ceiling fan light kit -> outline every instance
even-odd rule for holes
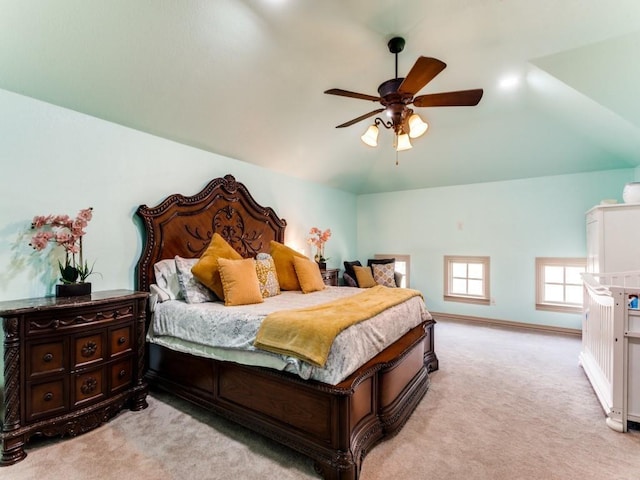
[[[361,136],[361,140],[367,145],[372,147],[376,147],[378,143],[377,142],[379,131],[378,127],[374,124],[369,126],[365,133]]]
[[[423,121],[418,114],[413,114],[409,119],[409,136],[412,138],[417,138],[426,133],[428,128],[428,124]]]
[[[405,41],[402,37],[394,37],[387,44],[390,52],[395,55],[395,78],[383,82],[378,88],[379,97],[340,89],[328,89],[323,93],[371,101],[380,103],[383,107],[377,109],[335,127],[342,128],[347,127],[383,112],[390,119],[386,121],[379,117],[375,118],[374,122],[361,137],[362,141],[369,146],[376,147],[380,126],[394,131],[394,147],[398,152],[412,148],[410,138],[418,138],[428,130],[429,125],[408,106],[421,107],[467,106],[474,106],[478,104],[483,94],[483,89],[478,89],[446,92],[414,96],[446,67],[445,63],[437,59],[428,57],[419,57],[405,78],[398,77],[398,54],[404,49]]]
[[[407,150],[412,148],[412,146],[410,142],[409,135],[405,133],[396,136],[395,147],[396,151],[402,151]]]

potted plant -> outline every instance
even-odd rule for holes
[[[85,281],[93,272],[93,267],[95,263],[90,266],[84,258],[82,239],[86,233],[85,229],[92,218],[92,207],[81,210],[75,218],[64,215],[34,216],[31,229],[36,231],[28,244],[38,251],[42,251],[52,243],[64,249],[65,257],[64,263],[58,259],[61,284],[56,284],[56,296],[67,296],[86,295],[91,293],[91,283]]]
[[[307,242],[315,246],[316,248],[316,253],[314,257],[315,260],[318,264],[320,269],[322,270],[326,269],[326,263],[328,259],[324,255],[324,250],[325,244],[331,236],[331,230],[327,229],[323,231],[316,227],[312,227],[309,232],[310,237],[308,237]]]

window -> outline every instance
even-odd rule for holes
[[[403,274],[403,276],[400,287],[405,288],[409,288],[410,259],[410,255],[400,254],[375,254],[374,257],[376,259],[382,259],[395,258],[395,271]]]
[[[490,303],[489,278],[489,257],[481,256],[445,256],[444,261],[445,262],[444,269],[445,274],[444,285],[444,300],[489,305]]]
[[[586,264],[586,258],[536,258],[536,309],[563,312],[581,312],[583,301],[583,284],[581,274],[585,272]]]

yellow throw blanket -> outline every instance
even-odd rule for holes
[[[410,289],[376,286],[353,296],[306,308],[273,312],[264,319],[257,334],[254,346],[261,349],[281,354],[294,356],[322,368],[326,363],[330,348],[336,336],[347,327],[373,317],[388,308],[399,304],[415,296],[422,296],[419,291]]]

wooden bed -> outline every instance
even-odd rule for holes
[[[358,478],[363,457],[377,442],[396,433],[402,427],[427,391],[429,384],[428,372],[439,368],[434,350],[433,325],[432,319],[414,328],[336,386],[304,380],[295,375],[269,369],[213,360],[177,352],[149,343],[147,379],[151,387],[160,388],[201,406],[302,453],[314,460],[314,468],[325,479],[354,480]],[[186,258],[199,256],[206,249],[213,234],[217,232],[244,257],[251,257],[261,252],[268,252],[271,239],[283,243],[286,221],[279,218],[273,210],[257,204],[244,185],[229,175],[212,180],[200,193],[192,196],[171,195],[156,207],[139,206],[137,214],[143,221],[144,245],[137,267],[137,288],[148,292],[151,284],[155,283],[153,266],[158,261],[179,255]]]

